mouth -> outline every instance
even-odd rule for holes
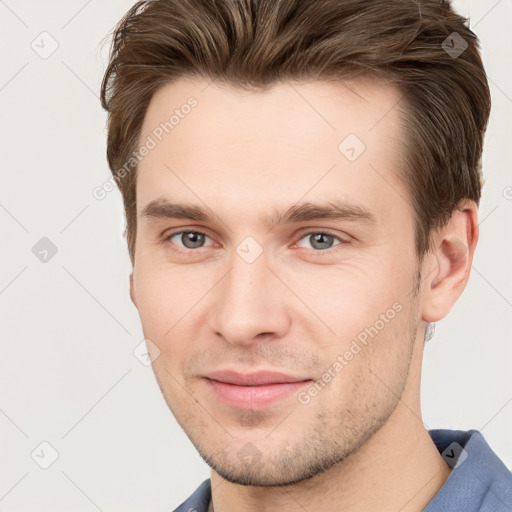
[[[299,392],[301,388],[313,381],[309,378],[299,377],[278,372],[264,371],[249,373],[242,373],[229,370],[208,373],[203,377],[215,399],[232,408],[258,410],[263,410]]]

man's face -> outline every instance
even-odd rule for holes
[[[175,417],[203,457],[223,477],[239,484],[272,485],[289,483],[311,477],[353,453],[388,420],[411,377],[408,373],[414,344],[420,338],[420,295],[414,293],[419,269],[414,250],[413,216],[406,188],[396,177],[402,164],[401,145],[403,127],[394,106],[399,99],[398,91],[382,82],[363,80],[344,85],[317,82],[278,85],[266,92],[253,93],[220,87],[201,80],[184,80],[162,87],[151,102],[142,127],[141,145],[150,137],[157,143],[140,163],[137,184],[138,225],[132,292],[154,358],[153,366],[160,388]],[[190,206],[205,213],[203,217],[172,216],[181,210],[166,204]],[[342,215],[329,216],[312,205],[322,208],[335,204],[342,206]],[[172,128],[162,133],[162,126],[177,109]],[[198,103],[192,108],[183,107],[192,95]]]

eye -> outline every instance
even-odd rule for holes
[[[297,243],[298,247],[311,248],[317,252],[329,250],[335,246],[340,245],[346,242],[337,236],[326,232],[315,231],[304,234]],[[179,248],[192,250],[207,247],[205,243],[207,239],[211,241],[210,237],[204,233],[199,231],[187,231],[183,230],[173,233],[171,233],[165,237],[166,241],[171,243]],[[309,244],[309,247],[303,244]]]
[[[299,247],[305,247],[301,243],[302,240],[306,240],[311,245],[314,250],[321,251],[327,250],[335,246],[344,243],[340,238],[334,235],[324,232],[310,232],[301,237],[298,243]],[[339,243],[333,243],[336,239]]]
[[[181,232],[172,233],[167,236],[166,240],[180,247],[187,249],[195,249],[203,247],[206,239],[210,238],[204,233],[196,231],[179,231]],[[176,238],[176,242],[172,240]]]

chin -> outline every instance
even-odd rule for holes
[[[342,461],[345,457],[334,454],[318,453],[310,457],[304,452],[299,455],[288,452],[277,458],[275,450],[272,457],[265,460],[265,456],[251,443],[246,443],[230,460],[223,451],[220,457],[212,457],[199,452],[204,461],[218,474],[225,480],[237,485],[261,487],[272,487],[287,486],[308,480],[322,473]]]

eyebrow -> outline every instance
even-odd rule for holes
[[[330,219],[339,220],[359,221],[371,225],[377,224],[376,214],[371,210],[357,203],[350,201],[335,200],[319,204],[310,202],[294,204],[285,211],[275,210],[261,218],[262,222],[267,226],[272,228],[279,224],[296,223],[309,221]],[[140,214],[141,218],[145,217],[157,219],[185,219],[200,222],[215,223],[215,217],[207,210],[194,205],[183,203],[172,203],[165,199],[157,199],[149,202],[142,210]]]

